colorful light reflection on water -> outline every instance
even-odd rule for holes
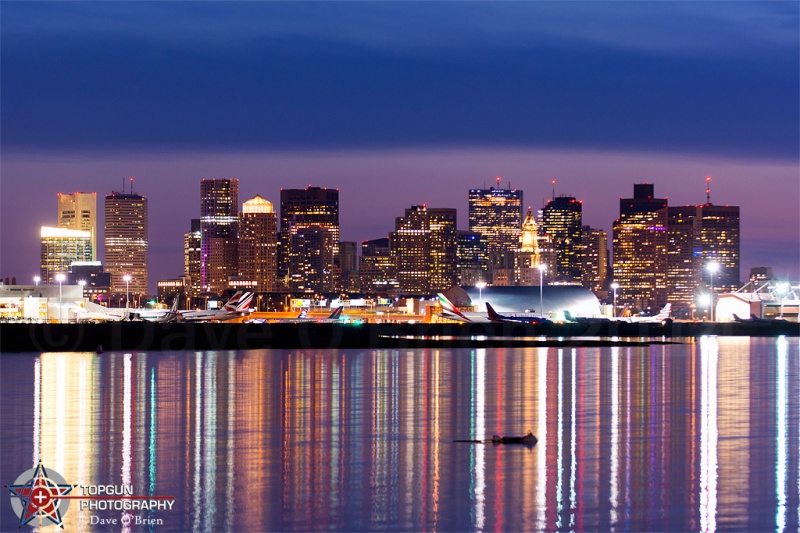
[[[800,507],[800,358],[797,339],[705,338],[683,344],[645,347],[388,350],[3,354],[1,358],[2,484],[8,484],[39,460],[75,484],[132,484],[137,494],[176,496],[173,511],[148,511],[143,516],[163,521],[156,528],[128,522],[127,531],[308,530],[576,531],[585,530],[797,530]],[[540,439],[535,447],[452,442],[456,439],[487,439],[493,434],[522,434],[530,428]],[[122,513],[79,511],[77,503],[65,516],[65,529],[91,531],[90,516],[121,518]],[[8,497],[2,499],[2,530],[17,529]]]

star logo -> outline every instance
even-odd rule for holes
[[[67,484],[61,475],[52,470],[48,473],[40,461],[35,469],[28,470],[19,476],[13,485],[5,487],[12,493],[11,499],[12,507],[20,519],[18,528],[31,522],[34,518],[38,518],[38,524],[31,524],[31,526],[38,526],[54,524],[64,529],[62,517],[69,507],[69,499],[61,499],[76,486]]]

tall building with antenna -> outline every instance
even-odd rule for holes
[[[715,293],[732,292],[740,287],[740,206],[719,206],[711,203],[710,190],[711,177],[706,177],[706,203],[702,205],[692,205],[668,207],[668,295],[676,314],[689,316],[692,308],[696,303],[699,293],[713,289]],[[718,266],[714,273],[708,268],[712,263]]]
[[[489,266],[493,269],[514,269],[514,255],[518,249],[522,222],[522,208],[523,192],[510,186],[506,189],[500,188],[500,179],[499,175],[496,179],[496,187],[469,190],[468,207],[469,231],[479,234],[486,238],[489,257]]]
[[[582,225],[582,203],[569,196],[553,197],[544,208],[539,231],[548,236],[556,254],[556,271],[551,273],[551,277],[570,282],[579,282],[582,276],[581,255]]]
[[[130,178],[130,191],[126,192],[124,186],[122,192],[113,191],[105,197],[104,210],[104,230],[105,269],[111,276],[111,292],[121,293],[129,289],[132,294],[148,294],[148,205],[147,198],[133,191],[133,178]],[[130,281],[126,283],[125,276],[130,276]]]

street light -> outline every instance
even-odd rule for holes
[[[706,268],[710,275],[711,304],[710,311],[710,317],[712,322],[714,322],[714,277],[720,268],[719,263],[715,262],[710,262]]]
[[[617,283],[615,282],[611,284],[611,287],[613,291],[613,298],[612,317],[616,317],[617,297],[617,290],[621,286]]]
[[[59,284],[59,324],[62,320],[62,283],[67,277],[62,273],[58,273],[55,277]]]
[[[538,264],[538,268],[540,275],[540,316],[544,316],[543,309],[543,274],[547,267],[543,264]]]
[[[40,281],[41,281],[41,277],[39,276],[34,276],[33,278],[36,286],[38,286]]]
[[[127,274],[123,276],[123,281],[125,281],[126,285],[126,310],[129,306],[129,283],[132,279],[130,275]]]
[[[479,293],[480,307],[482,307],[482,289],[486,287],[487,283],[483,281],[479,281],[474,285],[479,289]]]

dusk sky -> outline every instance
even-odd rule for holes
[[[496,176],[524,192],[524,205],[538,209],[553,193],[583,199],[584,223],[609,230],[619,211],[619,197],[631,197],[634,183],[650,182],[673,205],[705,203],[705,177],[711,174],[711,203],[741,205],[741,278],[754,266],[772,266],[777,275],[800,281],[800,7],[792,2],[323,2],[0,2],[0,274],[29,284],[39,268],[39,226],[56,224],[57,192],[97,191],[101,235],[103,197],[134,176],[136,191],[148,197],[150,210],[150,284],[183,274],[182,237],[198,214],[201,178],[240,178],[240,203],[258,193],[278,206],[280,188],[339,187],[342,239],[356,241],[387,236],[404,209],[415,204],[458,208],[460,229],[467,229],[467,189],[493,185]]]

